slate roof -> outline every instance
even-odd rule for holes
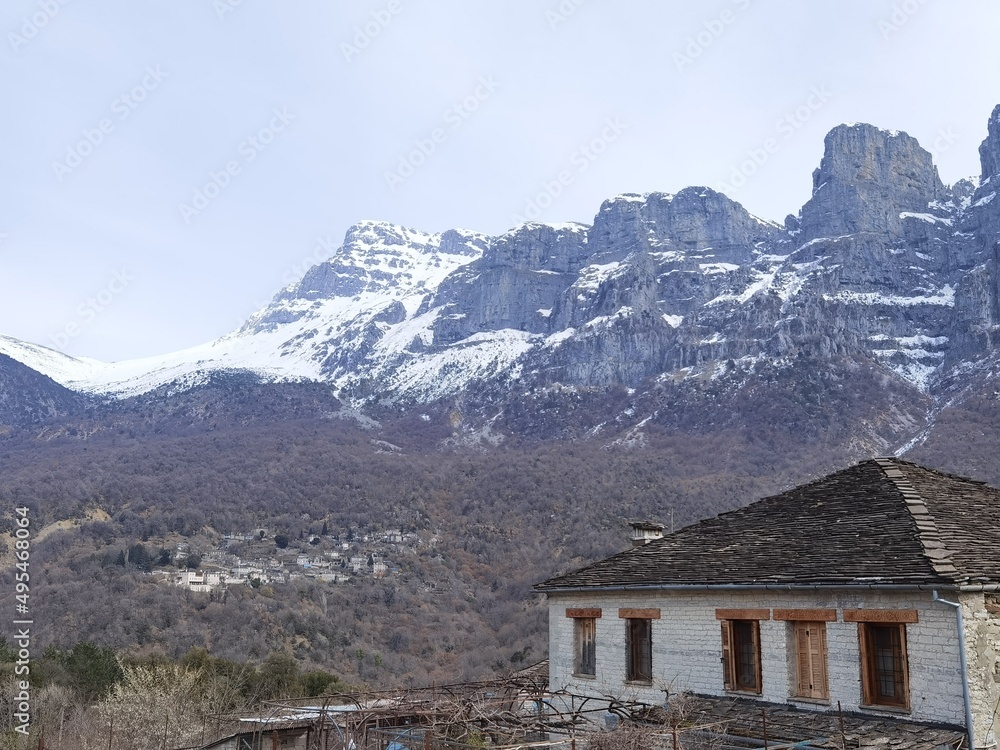
[[[838,750],[861,747],[888,750],[938,750],[965,747],[965,728],[934,723],[915,722],[905,717],[882,717],[849,712],[826,711],[764,701],[754,698],[708,696],[688,693],[683,693],[673,699],[682,703],[683,729],[680,734],[683,747],[726,747],[725,736],[760,740],[758,747],[763,747],[765,733],[771,747],[809,741],[808,747]],[[631,709],[631,718],[643,724],[672,724],[671,715],[661,706],[638,705]],[[549,663],[547,659],[514,674],[515,679],[530,678],[533,685],[543,686],[548,684]],[[669,748],[670,744],[654,743],[654,747]],[[699,737],[710,737],[712,741],[699,743]],[[752,745],[743,742],[735,746],[744,748]],[[584,702],[588,696],[579,696]]]
[[[684,695],[683,700],[686,725],[707,727],[717,733],[714,741],[700,745],[715,748],[767,746],[766,737],[770,747],[804,747],[837,750],[844,748],[879,748],[885,750],[938,750],[967,747],[965,730],[959,727],[916,722],[904,718],[876,717],[845,712],[842,716],[835,711],[825,712],[748,699]],[[653,722],[666,713],[661,707],[652,707],[646,719]],[[726,739],[757,740],[756,744],[749,742],[732,742]],[[698,746],[693,735],[685,746]]]
[[[804,485],[692,525],[657,540],[536,585],[535,590],[546,592],[573,589],[654,588],[658,586],[769,585],[777,586],[900,585],[949,587],[1000,582],[1000,491],[978,481],[946,474],[895,458],[872,459]]]

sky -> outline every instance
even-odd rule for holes
[[[673,191],[704,184],[727,194],[758,216],[779,221],[807,201],[826,132],[841,122],[864,122],[908,132],[933,153],[945,184],[979,172],[978,147],[1000,93],[994,29],[1000,28],[1000,4],[989,0],[384,0],[4,0],[0,14],[0,94],[7,110],[0,127],[0,332],[71,354],[111,361],[161,354],[206,342],[237,328],[279,290],[336,251],[348,227],[361,220],[381,220],[434,232],[460,227],[496,235],[524,220],[591,222],[604,200],[623,192]]]

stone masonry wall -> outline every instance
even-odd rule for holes
[[[797,592],[770,591],[688,592],[623,592],[550,595],[550,683],[553,690],[564,689],[582,695],[608,695],[655,704],[664,702],[665,691],[723,696],[720,623],[715,617],[715,608],[836,608],[838,621],[827,623],[829,702],[817,703],[791,698],[794,685],[794,651],[790,622],[760,620],[762,699],[822,710],[836,709],[838,700],[846,711],[862,711],[858,624],[843,621],[843,609],[917,609],[919,622],[906,625],[911,710],[910,719],[964,726],[964,706],[955,609],[933,602],[930,592],[899,593],[839,591]],[[652,621],[653,686],[625,682],[625,620],[619,619],[618,608],[661,608],[661,619]],[[564,614],[567,607],[603,608],[596,626],[596,678],[573,676],[574,644],[573,620]],[[995,645],[1000,636],[1000,621],[993,621],[987,636],[984,623],[977,625]],[[879,711],[888,715],[898,715],[898,711]]]
[[[996,728],[994,722],[1000,699],[1000,597],[996,594],[967,594],[960,597],[965,623],[968,668],[970,675],[970,692],[977,749],[996,745]],[[946,595],[944,599],[955,599]]]

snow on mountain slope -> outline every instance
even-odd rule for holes
[[[429,401],[458,393],[475,380],[488,380],[502,374],[515,378],[519,373],[518,360],[531,350],[540,336],[512,329],[504,329],[498,331],[482,332],[444,348],[418,356],[403,358],[397,362],[385,358],[386,366],[376,367],[372,373],[373,378],[382,381],[384,390],[400,396],[420,401]]]
[[[198,384],[210,371],[227,370],[251,370],[267,380],[319,379],[319,368],[309,363],[281,357],[281,348],[290,332],[286,330],[250,336],[231,334],[213,342],[168,354],[112,363],[70,357],[50,349],[0,336],[0,351],[73,390],[116,397],[126,397],[146,392],[162,385],[176,381],[191,385]]]
[[[46,375],[62,385],[67,385],[68,382],[84,380],[106,365],[98,360],[71,357],[53,349],[5,336],[0,334],[0,352],[18,361],[36,371]]]
[[[482,235],[454,230],[434,235],[379,222],[364,222],[349,229],[343,246],[330,259],[310,270],[302,281],[279,292],[271,304],[254,314],[240,330],[205,344],[164,355],[112,363],[70,357],[50,349],[0,336],[0,351],[74,390],[119,397],[135,395],[175,381],[194,386],[215,370],[248,370],[267,380],[335,380],[340,371],[335,361],[363,348],[366,334],[414,316],[422,301],[450,272],[480,257],[486,239]]]

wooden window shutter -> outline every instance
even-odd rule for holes
[[[724,690],[735,690],[735,674],[734,651],[732,640],[732,629],[730,621],[726,620],[721,620],[722,648],[722,660],[724,684]]]
[[[797,671],[796,696],[822,699],[828,697],[826,630],[824,622],[796,622],[795,627],[796,661]]]
[[[642,636],[640,640],[640,655],[641,671],[643,679],[652,679],[652,620],[642,620],[643,625],[642,629]]]
[[[751,627],[753,652],[755,660],[755,684],[754,691],[759,694],[762,692],[762,668],[760,644],[759,631],[759,622],[754,620]]]
[[[871,666],[873,649],[870,640],[870,635],[868,630],[863,623],[858,623],[861,668],[862,678],[862,699],[864,704],[872,705],[876,702],[875,697],[877,693],[874,687],[874,671]]]
[[[905,626],[900,624],[899,629],[899,651],[901,657],[898,670],[895,672],[898,694],[902,699],[902,705],[909,710],[910,704],[910,700],[908,678],[908,661]]]
[[[812,667],[809,638],[809,627],[808,623],[796,622],[795,627],[796,659],[797,674],[796,687],[796,695],[802,697],[812,697]]]
[[[811,635],[810,645],[813,683],[813,698],[829,698],[828,675],[828,656],[826,630],[825,623],[812,623],[810,631]]]

